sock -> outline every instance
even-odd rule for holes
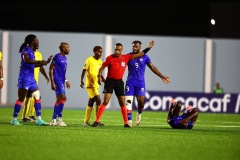
[[[22,103],[21,101],[17,100],[14,106],[13,118],[16,120],[16,118],[17,118],[19,113],[21,109]]]
[[[141,114],[143,109],[138,107],[138,114]]]
[[[102,115],[103,114],[106,107],[105,105],[101,104],[99,107],[97,115],[96,122],[99,122]]]
[[[64,106],[64,105],[66,101],[64,100],[60,100],[59,104],[58,117],[61,118],[62,118],[62,113]]]
[[[92,107],[87,106],[85,113],[84,123],[90,122],[89,121],[91,115],[92,109]]]
[[[32,96],[30,99],[29,113],[29,116],[34,116],[35,114],[35,107],[34,106],[35,100]]]
[[[28,117],[26,116],[27,114],[29,109],[30,101],[30,97],[26,97],[24,101],[24,103],[22,115],[22,119]]]
[[[41,100],[39,99],[40,100],[35,100],[34,105],[37,117],[39,118],[37,119],[41,119]]]
[[[94,109],[95,120],[97,118],[98,110],[99,110],[99,106],[95,106]]]
[[[131,123],[132,123],[132,110],[127,110],[128,122]]]
[[[55,120],[55,122],[57,117],[59,110],[58,112],[59,108],[59,104],[60,103],[56,102],[54,108],[53,117],[52,115],[52,120],[56,119]]]
[[[53,122],[56,123],[56,119],[52,119]]]
[[[121,109],[122,117],[123,115],[124,124],[128,124],[128,117],[126,105],[120,107]]]

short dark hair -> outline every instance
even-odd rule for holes
[[[93,52],[97,51],[103,48],[100,46],[96,46],[93,48]]]
[[[70,45],[66,42],[61,42],[59,46],[60,51],[63,51],[63,49],[65,45]]]
[[[124,46],[120,43],[116,43],[116,46]]]
[[[138,40],[136,40],[132,42],[132,44],[137,43],[139,43],[141,46],[142,42]]]

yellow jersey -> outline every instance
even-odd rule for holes
[[[101,59],[96,60],[93,56],[88,57],[85,61],[85,64],[83,68],[84,69],[86,69],[86,88],[95,87],[99,87],[98,81],[98,77],[97,76],[99,72],[100,67],[101,69],[102,63],[103,63]]]
[[[0,50],[0,61],[2,61],[2,52]]]
[[[35,67],[34,70],[34,77],[37,83],[38,83],[39,77],[39,75],[40,67]],[[35,57],[35,60],[40,60],[41,62],[42,58],[42,55],[40,51],[36,50],[34,53]]]

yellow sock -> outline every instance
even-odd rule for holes
[[[30,105],[29,116],[34,116],[35,114],[35,106],[34,108],[35,99],[32,97],[30,100]]]
[[[97,118],[97,114],[98,112],[99,106],[95,106],[94,109],[95,120]]]
[[[87,106],[85,113],[84,123],[90,122],[89,121],[91,115],[92,107]]]
[[[24,103],[22,115],[22,120],[24,117],[25,119],[28,112],[30,103],[30,97],[26,97],[24,101]]]

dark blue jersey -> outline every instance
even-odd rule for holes
[[[134,59],[130,60],[128,63],[128,74],[126,82],[129,84],[131,84],[137,86],[141,86],[145,84],[145,77],[144,79],[145,69],[147,64],[151,63],[151,61],[148,55],[144,55],[144,56]],[[134,54],[133,52],[130,54]]]
[[[53,74],[55,84],[56,83],[60,83],[65,84],[65,79],[67,67],[67,57],[65,56],[63,56],[59,53],[55,55],[53,59],[53,63],[55,67]]]
[[[21,62],[20,66],[19,79],[23,78],[27,79],[31,79],[33,78],[34,80],[34,72],[35,64],[26,63],[24,60],[24,55],[26,52],[30,60],[35,60],[34,52],[31,48],[27,46],[28,47],[23,48],[22,52],[21,53]]]

